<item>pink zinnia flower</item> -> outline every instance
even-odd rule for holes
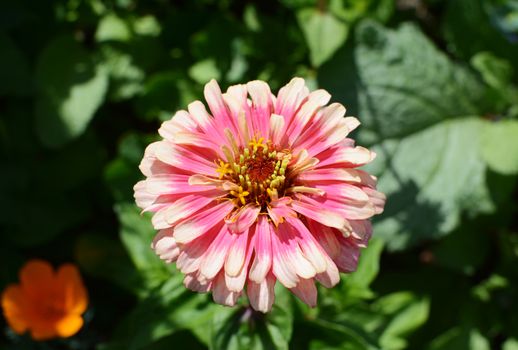
[[[386,196],[375,190],[376,178],[357,168],[373,160],[376,154],[355,144],[347,135],[360,124],[356,118],[344,117],[346,109],[338,102],[327,105],[331,97],[325,90],[309,91],[303,79],[295,78],[274,96],[265,82],[258,81],[232,86],[223,94],[214,79],[205,86],[204,93],[211,115],[199,100],[189,104],[188,111],[180,111],[170,120],[163,123],[159,132],[163,139],[148,146],[139,168],[147,178],[134,187],[137,204],[146,211],[154,212],[152,222],[158,233],[151,246],[166,262],[174,262],[185,276],[184,285],[197,292],[211,292],[216,303],[232,306],[245,291],[253,308],[263,312],[269,311],[274,301],[274,286],[277,280],[308,305],[316,306],[317,292],[314,280],[329,288],[340,282],[339,272],[350,272],[356,269],[361,247],[365,247],[372,233],[369,218],[382,212]]]

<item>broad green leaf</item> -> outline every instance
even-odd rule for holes
[[[518,340],[514,339],[509,339],[505,341],[503,345],[502,350],[518,350]]]
[[[500,110],[503,110],[510,105],[517,104],[518,102],[518,89],[512,85],[513,75],[513,68],[509,62],[496,56],[489,52],[479,52],[473,56],[470,62],[473,67],[479,72],[482,78],[487,85],[492,88],[490,92],[494,95],[491,97],[496,103],[501,99],[501,105]],[[513,115],[512,108],[511,106],[511,111],[507,112],[506,115]]]
[[[297,17],[300,28],[301,27],[310,51],[310,56],[312,64],[317,67],[329,59],[344,43],[347,38],[349,29],[347,24],[334,17],[331,13],[320,10],[316,8],[306,8],[297,12]]]
[[[189,76],[195,81],[200,84],[205,84],[212,79],[220,80],[221,76],[221,73],[218,68],[214,59],[206,59],[196,63],[189,68]]]
[[[119,41],[123,42],[127,41],[131,39],[131,31],[128,24],[121,18],[113,14],[109,14],[104,17],[100,21],[95,34],[95,38],[97,42],[110,41]]]
[[[390,17],[394,11],[395,3],[391,0],[357,0],[353,1],[331,0],[329,2],[329,10],[338,17],[350,23],[369,17],[378,20],[385,23]]]
[[[460,349],[479,350],[487,350],[491,349],[489,342],[477,329],[464,329],[457,327],[446,332],[433,340],[427,350],[456,350]]]
[[[349,322],[331,321],[322,318],[318,318],[312,321],[312,325],[318,327],[315,333],[318,335],[314,337],[319,339],[310,343],[310,350],[330,349],[363,350],[379,350],[383,349],[379,345],[372,332],[367,332],[362,328],[363,324],[357,324]],[[349,314],[355,311],[347,310]]]
[[[110,99],[117,101],[131,98],[142,91],[145,74],[142,68],[136,65],[131,54],[125,51],[106,44],[106,45],[101,46],[101,53],[103,57],[103,66],[109,74],[110,82],[109,93]]]
[[[428,318],[429,310],[429,303],[427,299],[417,298],[409,293],[401,292],[386,296],[376,301],[373,308],[384,314],[395,314],[383,330],[380,339],[380,344],[383,349],[393,350],[406,348],[407,344],[406,337],[425,323]]]
[[[36,103],[36,125],[38,134],[42,142],[48,147],[58,147],[82,134],[85,130],[104,99],[108,84],[108,80],[106,72],[83,47],[71,38],[67,37],[60,37],[51,41],[38,58],[37,72],[38,92]]]
[[[381,253],[383,249],[383,241],[374,237],[369,243],[368,247],[362,251],[356,272],[345,275],[342,289],[349,297],[372,297],[373,293],[369,288],[369,286],[378,274],[379,270],[379,262]]]
[[[514,120],[504,120],[493,122],[487,122],[483,130],[481,138],[482,148],[482,154],[489,167],[496,172],[509,175],[518,173],[518,121]]]
[[[460,57],[468,59],[477,53],[483,51],[490,51],[499,57],[507,59],[511,62],[515,61],[518,56],[518,47],[513,44],[513,39],[512,35],[506,37],[494,23],[499,21],[492,13],[495,8],[491,4],[502,3],[506,1],[481,0],[477,1],[467,0],[446,1],[446,11],[443,24],[444,34],[448,44],[448,49],[452,51]],[[471,40],[476,37],[478,40]]]
[[[388,194],[386,207],[375,228],[375,232],[385,240],[389,249],[403,249],[422,240],[441,236],[449,233],[458,225],[461,213],[466,210],[471,214],[495,210],[486,185],[486,166],[480,154],[479,138],[484,125],[482,120],[471,116],[483,115],[491,105],[484,98],[486,89],[470,72],[454,64],[434,47],[416,27],[407,24],[394,31],[388,30],[372,22],[364,22],[356,30],[356,48],[343,51],[321,69],[319,80],[322,87],[329,89],[333,95],[358,117],[362,123],[358,136],[360,144],[373,144],[378,157],[369,169],[379,176],[379,189]]]
[[[145,84],[141,95],[136,102],[136,107],[139,114],[146,119],[158,119],[163,120],[170,119],[176,110],[180,109],[179,103],[180,97],[179,85],[182,81],[182,76],[179,72],[173,71],[157,72],[148,78]],[[185,108],[184,104],[181,108]]]
[[[151,15],[148,15],[135,19],[132,23],[134,32],[139,35],[146,36],[158,36],[162,30],[161,26],[156,17]]]
[[[140,270],[150,270],[160,268],[164,264],[156,255],[150,247],[152,241],[156,233],[151,224],[150,215],[141,215],[141,210],[132,204],[124,203],[116,205],[116,210],[121,226],[121,239],[127,250],[135,266]]]
[[[377,299],[371,303],[367,303],[359,299],[346,296],[350,300],[341,302],[345,307],[336,306],[329,308],[321,309],[317,318],[314,322],[325,330],[319,338],[329,346],[342,346],[353,349],[401,349],[406,347],[407,337],[424,324],[428,318],[429,308],[429,300],[409,292],[396,292]]]
[[[184,329],[199,330],[208,335],[208,330],[215,314],[219,314],[228,310],[215,304],[204,294],[199,294],[186,289],[182,283],[183,275],[177,272],[161,285],[152,290],[129,314],[118,327],[110,343],[102,345],[101,349],[125,349],[130,350],[147,349],[151,344],[180,330]]]
[[[505,60],[500,59],[489,52],[480,52],[471,58],[471,63],[481,74],[484,80],[488,85],[498,89],[504,88],[512,81],[513,70],[512,66]]]
[[[215,314],[213,319],[210,333],[211,337],[209,348],[214,350],[221,349],[233,350],[248,349],[252,350],[275,349],[288,349],[288,343],[291,337],[293,317],[288,292],[281,287],[277,286],[281,288],[276,288],[276,301],[271,311],[265,314],[255,311],[250,307],[229,309],[223,309]]]
[[[163,262],[159,258],[150,247],[156,232],[152,227],[149,215],[141,215],[141,210],[134,205],[127,203],[119,203],[116,208],[120,224],[120,238],[134,265],[139,272],[141,280],[143,281],[142,285],[135,285],[135,292],[141,295],[147,295],[147,292],[160,285],[171,278],[171,273],[175,271],[174,267]]]

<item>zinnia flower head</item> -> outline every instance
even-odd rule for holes
[[[145,211],[154,212],[152,222],[158,233],[152,245],[157,254],[167,262],[174,262],[185,276],[184,285],[197,292],[211,292],[216,303],[232,306],[244,292],[254,309],[264,312],[270,310],[274,301],[274,286],[277,280],[310,306],[315,306],[317,297],[315,280],[330,288],[339,282],[339,272],[355,271],[361,248],[366,246],[372,232],[369,218],[382,212],[386,196],[375,190],[376,178],[357,168],[373,160],[375,153],[357,145],[346,135],[359,125],[358,119],[351,117],[344,118],[346,109],[339,103],[327,104],[332,96],[324,90],[309,91],[303,79],[295,78],[274,96],[265,82],[255,81],[229,87],[224,95],[214,79],[205,86],[204,93],[211,114],[200,101],[191,102],[187,111],[180,111],[170,120],[163,123],[159,130],[163,140],[150,144],[139,167],[147,178],[134,186],[136,202]]]
[[[2,306],[5,317],[12,330],[18,334],[22,334],[29,330],[33,340],[45,340],[58,337],[70,337],[79,331],[83,324],[83,320],[81,316],[86,310],[88,303],[87,293],[78,270],[74,265],[67,264],[61,265],[56,272],[48,262],[40,260],[31,260],[24,265],[19,273],[20,283],[9,285],[2,294]]]

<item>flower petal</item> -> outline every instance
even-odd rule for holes
[[[295,287],[291,288],[290,287],[290,291],[303,301],[306,304],[311,307],[315,307],[317,302],[317,290],[313,279],[300,279],[298,283]]]
[[[222,222],[225,216],[233,209],[234,205],[229,201],[224,201],[222,203],[207,207],[203,210],[200,211],[194,216],[178,223],[174,228],[173,236],[177,243],[187,243],[202,235],[211,228]]]
[[[261,312],[266,313],[270,311],[274,302],[275,297],[274,290],[276,280],[272,274],[269,274],[259,283],[249,280],[247,287],[247,293],[251,306],[256,310]]]
[[[249,275],[249,279],[257,283],[261,283],[264,279],[270,270],[272,265],[272,253],[271,236],[273,232],[271,225],[266,217],[260,216],[258,220],[258,223],[255,228],[255,242],[254,246],[255,256]]]

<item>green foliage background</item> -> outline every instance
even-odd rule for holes
[[[84,329],[72,339],[39,343],[12,333],[2,319],[1,349],[260,349],[385,349],[518,350],[518,85],[518,0],[289,0],[273,1],[191,0],[177,1],[155,0],[4,0],[0,2],[0,138],[2,163],[0,174],[0,289],[17,280],[17,269],[30,258],[45,258],[54,264],[75,261],[82,270],[91,299]],[[230,309],[213,304],[209,297],[185,290],[174,267],[162,264],[149,247],[154,232],[147,217],[142,217],[133,203],[132,185],[141,178],[137,168],[145,146],[156,138],[158,125],[192,100],[201,98],[203,84],[213,77],[223,86],[255,79],[266,80],[275,91],[294,76],[303,76],[312,88],[323,87],[363,122],[355,136],[360,144],[373,148],[379,156],[369,170],[379,176],[379,188],[389,195],[385,213],[375,220],[375,238],[363,253],[357,273],[345,276],[335,289],[319,291],[319,307],[310,310],[279,287],[275,310],[267,316],[250,312],[244,299],[240,307]]]

